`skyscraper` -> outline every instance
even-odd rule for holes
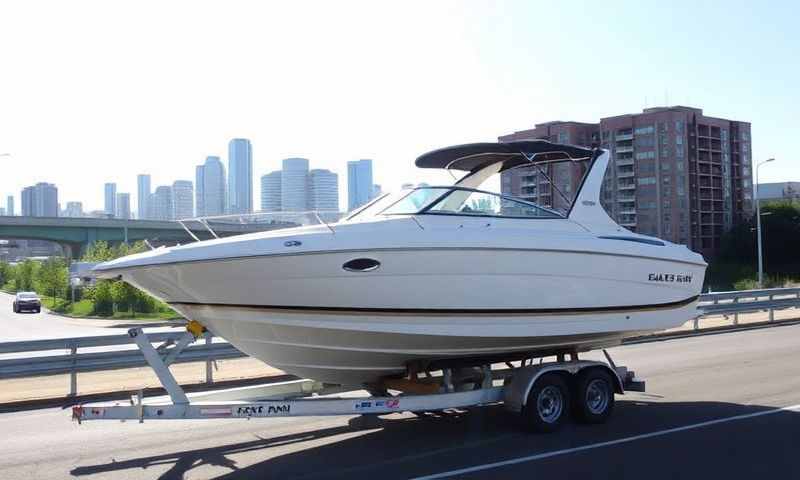
[[[281,211],[282,207],[282,196],[281,191],[282,173],[280,170],[266,174],[261,177],[261,211],[268,212],[274,212]]]
[[[252,189],[252,148],[249,139],[236,138],[229,141],[228,152],[229,156],[228,161],[228,202],[229,212],[234,214],[239,213],[251,213],[253,196]]]
[[[155,188],[155,192],[151,195],[149,203],[152,209],[151,214],[152,219],[157,220],[172,220],[174,219],[172,186],[160,186]]]
[[[71,201],[66,203],[65,216],[74,218],[83,217],[82,202],[76,201]]]
[[[218,156],[209,156],[203,165],[196,166],[196,179],[195,183],[196,187],[195,195],[196,199],[196,216],[206,216],[223,215],[226,211],[226,186],[225,171],[224,166]]]
[[[52,184],[42,182],[35,185],[27,187],[23,190],[21,195],[22,205],[22,216],[47,217],[58,217],[59,212],[58,197],[58,191],[56,186]]]
[[[178,220],[194,217],[194,211],[193,204],[194,196],[193,185],[191,181],[181,180],[176,180],[172,186],[172,193],[173,197],[172,204],[174,212],[173,213],[173,219]]]
[[[324,169],[314,169],[309,172],[308,191],[308,209],[314,211],[330,211],[339,212],[338,181],[338,174]]]
[[[137,215],[138,219],[146,219],[150,218],[149,204],[151,196],[151,178],[149,174],[141,174],[137,176]]]
[[[104,188],[104,210],[107,215],[114,216],[116,213],[116,183],[105,183]]]
[[[361,160],[348,162],[348,211],[351,211],[365,204],[372,198],[373,188],[372,159],[363,159]]]
[[[116,209],[115,214],[116,218],[125,219],[131,219],[130,197],[130,193],[117,193],[116,198]]]
[[[6,213],[9,216],[13,216],[15,215],[15,211],[14,196],[10,194],[7,198],[7,202]]]
[[[282,164],[281,183],[281,211],[306,211],[308,208],[308,201],[307,196],[309,163],[308,159],[302,158],[289,158],[283,160]]]

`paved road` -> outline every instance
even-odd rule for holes
[[[440,478],[707,478],[800,478],[800,441],[800,326],[783,326],[766,329],[713,335],[615,348],[612,353],[618,363],[632,367],[647,380],[649,393],[620,396],[611,423],[599,426],[568,425],[555,435],[528,435],[517,430],[514,416],[495,406],[439,416],[390,415],[371,423],[355,417],[129,423],[96,422],[79,425],[69,422],[69,411],[47,410],[0,415],[0,470],[5,478],[167,479],[232,478],[407,478],[441,474]]]
[[[11,307],[15,296],[0,292],[0,342],[52,338],[59,338],[83,336],[116,334],[125,333],[125,329],[105,328],[85,325],[81,325],[80,321],[66,318],[48,313],[44,310],[38,314],[30,312],[14,313]]]

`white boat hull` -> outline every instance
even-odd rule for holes
[[[565,348],[584,350],[616,344],[624,337],[677,326],[695,316],[695,297],[702,279],[702,266],[653,258],[544,249],[418,248],[291,255],[277,255],[132,268],[124,271],[123,278],[165,300],[189,319],[197,320],[247,354],[290,373],[332,383],[359,384],[404,371],[409,362]],[[381,262],[381,268],[373,272],[349,272],[342,269],[344,262],[365,256]],[[663,282],[651,280],[653,272],[673,272],[689,282]],[[587,275],[586,264],[592,263],[594,275]]]

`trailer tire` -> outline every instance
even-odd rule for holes
[[[525,429],[535,433],[549,433],[557,430],[561,426],[569,411],[570,397],[570,391],[565,381],[561,375],[556,373],[546,373],[537,379],[528,394],[526,403],[522,411],[522,415]]]
[[[590,368],[579,373],[575,378],[575,392],[573,404],[573,415],[578,422],[589,424],[597,424],[604,423],[612,414],[614,407],[614,381],[611,376],[606,370],[599,368]]]

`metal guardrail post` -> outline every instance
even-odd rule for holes
[[[206,381],[205,379],[206,384],[213,384],[213,372],[212,363],[213,361],[211,352],[209,349],[206,359],[205,363],[206,373]],[[212,342],[212,337],[207,332],[205,338],[205,342],[206,346],[210,346]]]
[[[771,306],[769,309],[769,322],[773,322],[774,320],[774,310]],[[771,302],[773,299],[773,295],[770,294],[768,298]]]
[[[77,395],[77,356],[77,345],[73,344],[70,348],[70,354],[72,358],[72,366],[70,374],[70,388],[68,396],[73,397]]]
[[[739,323],[738,318],[739,314],[738,313],[734,313],[734,316],[733,325],[738,325]],[[738,300],[740,299],[737,297],[733,299],[733,303],[739,303]]]
[[[694,331],[698,331],[699,329],[699,315],[695,317],[693,321],[693,329]]]

